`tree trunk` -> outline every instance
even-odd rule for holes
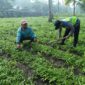
[[[60,6],[59,0],[58,1],[58,15],[59,13],[59,4]]]
[[[48,21],[51,22],[52,22],[53,17],[52,8],[52,0],[49,0],[49,17]]]
[[[76,13],[76,1],[74,0],[73,5],[74,6],[73,10],[73,14],[75,17]]]

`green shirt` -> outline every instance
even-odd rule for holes
[[[77,17],[75,16],[71,16],[73,17],[66,18],[65,21],[69,22],[73,25],[75,25],[77,20]]]

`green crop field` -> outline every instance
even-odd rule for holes
[[[79,17],[81,21],[81,26],[79,38],[79,42],[77,47],[75,48],[72,47],[73,39],[71,36],[67,41],[66,39],[66,45],[62,46],[61,46],[57,43],[52,42],[55,40],[56,40],[57,35],[53,23],[48,23],[47,17],[29,17],[31,18],[27,18],[29,26],[32,27],[37,36],[39,42],[33,43],[32,42],[32,47],[30,50],[30,46],[29,41],[24,42],[24,45],[28,45],[22,48],[22,50],[16,50],[16,46],[15,42],[16,38],[16,33],[22,19],[20,18],[0,18],[0,85],[85,85],[85,33],[85,17]]]

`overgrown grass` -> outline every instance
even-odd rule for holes
[[[20,25],[20,23],[22,19],[20,18],[6,18],[0,19],[0,49],[2,50],[1,55],[4,56],[4,55],[10,57],[11,60],[10,61],[15,60],[13,61],[19,62],[26,65],[26,67],[30,67],[33,71],[35,74],[34,73],[34,77],[31,81],[30,79],[31,84],[33,80],[37,80],[40,78],[39,82],[40,81],[42,80],[44,83],[43,85],[63,85],[84,85],[85,83],[85,47],[85,27],[85,23],[84,25],[85,18],[83,17],[79,17],[81,21],[81,26],[79,38],[79,42],[77,47],[75,48],[72,47],[73,38],[68,38],[70,39],[66,40],[66,45],[62,46],[59,45],[59,44],[52,42],[54,43],[48,43],[55,40],[57,36],[56,31],[55,31],[53,23],[48,23],[48,21],[47,17],[29,17],[31,18],[27,18],[28,22],[28,25],[33,28],[34,32],[38,35],[37,36],[39,42],[35,43],[32,44],[32,49],[30,49],[30,47],[29,43],[25,43],[27,44],[27,47],[22,49],[22,51],[18,51],[16,50],[16,46],[15,42],[17,29]],[[53,65],[55,64],[55,60],[57,60],[56,63],[59,62],[63,62],[64,65],[60,64],[62,63],[57,63],[61,66],[60,67]],[[18,83],[17,85],[19,85],[19,83],[19,81],[17,80],[14,81]],[[16,77],[16,75],[17,75],[15,71],[10,69],[8,70],[14,71]],[[20,74],[24,79],[23,74]],[[26,83],[30,85],[30,83],[26,82]],[[4,82],[5,85],[9,85],[7,84]],[[4,60],[4,58],[2,62],[3,64]],[[13,83],[10,85],[14,85]],[[1,74],[4,73],[3,71]],[[50,60],[51,58],[52,60],[52,61]],[[55,19],[56,21],[56,16]],[[59,17],[62,18],[64,17]],[[7,61],[8,63],[8,60],[6,60]],[[7,76],[9,76],[8,74]]]

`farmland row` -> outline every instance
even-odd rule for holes
[[[14,84],[18,85],[22,85],[25,84],[26,85],[27,84],[34,85],[32,82],[32,80],[30,78],[28,79],[25,78],[23,73],[17,66],[16,61],[12,60],[10,60],[4,59],[1,55],[0,57],[0,85],[9,85],[13,84],[14,85]]]
[[[28,65],[29,66],[31,66],[32,70],[33,68],[36,74],[36,76],[41,77],[43,81],[47,81],[52,83],[54,85],[54,82],[59,83],[61,83],[59,82],[66,84],[64,83],[68,84],[69,84],[69,82],[67,81],[68,76],[65,75],[69,75],[69,77],[71,77],[73,79],[75,77],[73,73],[71,74],[68,73],[71,71],[68,71],[73,69],[69,69],[67,70],[63,68],[55,68],[47,61],[45,61],[47,60],[43,58],[42,55],[38,54],[34,56],[31,52],[30,54],[28,50],[28,53],[27,51],[23,51],[23,53],[21,52],[13,51],[13,49],[8,46],[6,47],[9,48],[4,50],[8,53],[11,53],[13,59],[17,60],[16,61],[24,63]],[[64,82],[65,78],[67,80],[65,82]],[[62,78],[59,77],[62,76]],[[73,82],[70,82],[70,84],[71,83]],[[71,75],[73,76],[70,76]]]

